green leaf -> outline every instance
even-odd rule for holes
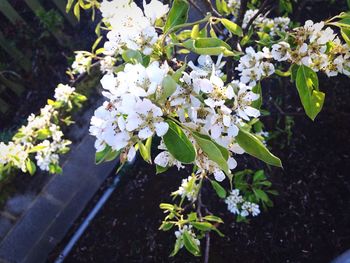
[[[169,222],[163,222],[159,229],[159,230],[168,231],[174,226],[174,224]]]
[[[74,0],[68,0],[67,3],[66,8],[66,12],[67,14],[70,10],[74,2]]]
[[[97,152],[96,151],[95,158],[95,162],[97,165],[103,163],[101,162],[106,162],[111,161],[115,159],[119,156],[120,152],[121,151],[115,151],[108,145],[107,144],[105,148],[103,151]]]
[[[163,80],[162,85],[163,89],[162,90],[160,95],[159,93],[159,98],[157,98],[161,101],[163,101],[165,100],[169,97],[176,91],[177,85],[176,81],[170,76],[166,76]]]
[[[146,162],[151,163],[152,163],[151,157],[151,153],[152,137],[150,137],[146,140],[146,144],[142,144],[144,143],[141,141],[138,142],[139,148],[140,153],[142,157]]]
[[[341,29],[341,34],[343,38],[349,47],[350,47],[350,29],[344,28]]]
[[[237,143],[249,154],[267,163],[268,164],[273,165],[278,167],[282,167],[282,164],[280,159],[271,153],[261,141],[252,134],[247,131],[241,129],[236,137],[236,139]]]
[[[228,166],[227,161],[225,154],[222,152],[224,148],[219,148],[217,144],[212,141],[209,136],[204,135],[193,131],[193,135],[195,139],[199,146],[208,157],[211,160],[218,164],[221,170],[223,170],[229,177],[230,173]],[[228,157],[228,152],[227,155]]]
[[[260,110],[260,109],[262,105],[262,91],[261,84],[259,81],[256,85],[256,86],[253,87],[252,91],[260,96],[258,99],[252,102],[251,106],[255,108]]]
[[[92,47],[92,52],[94,52],[101,40],[102,40],[103,36],[101,36],[97,38]]]
[[[253,177],[253,181],[255,182],[257,181],[261,181],[266,179],[266,177],[264,173],[264,170],[259,170],[255,172]]]
[[[73,12],[74,12],[74,14],[78,20],[79,22],[80,20],[80,7],[79,2],[75,4]]]
[[[174,210],[175,206],[174,208],[174,205],[166,203],[162,203],[161,202],[160,207],[162,210],[167,210],[171,211]]]
[[[194,25],[191,31],[191,38],[194,39],[198,38],[199,36],[199,30],[200,32],[199,24],[195,24],[197,25]]]
[[[182,239],[177,239],[175,243],[174,248],[171,254],[170,253],[170,257],[174,257],[178,252],[181,248],[183,244],[182,243]]]
[[[253,189],[253,191],[255,195],[258,199],[263,201],[266,202],[270,199],[269,198],[267,195],[263,190],[259,189]]]
[[[235,56],[239,54],[234,52],[233,52],[230,46],[225,42],[220,39],[216,38],[198,38],[194,40],[192,39],[188,40],[183,43],[183,46],[191,51],[201,55],[218,55],[222,54],[225,56]]]
[[[235,23],[227,19],[224,18],[219,21],[224,25],[225,28],[231,32],[231,33],[240,37],[243,36],[243,32],[240,26],[239,26]]]
[[[169,169],[168,167],[164,167],[157,165],[156,166],[156,174],[159,174],[165,172]]]
[[[178,83],[183,74],[183,73],[185,70],[187,66],[187,63],[184,63],[172,76],[172,78],[176,81],[174,82]]]
[[[36,166],[34,162],[30,159],[28,158],[26,161],[26,165],[27,171],[28,171],[30,175],[34,175],[36,171]]]
[[[202,218],[203,220],[215,222],[219,223],[223,223],[223,220],[219,217],[212,215],[208,215]]]
[[[196,154],[195,148],[193,146],[191,142],[183,131],[175,122],[168,120],[167,122],[169,125],[169,129],[168,131],[163,137],[164,142],[167,148],[171,155],[179,161],[187,164],[191,163],[195,160]]]
[[[196,243],[194,239],[188,231],[184,231],[183,236],[183,241],[186,249],[195,256],[200,256],[200,249],[198,245]]]
[[[211,230],[215,228],[211,223],[207,222],[192,222],[191,225],[192,225],[197,229],[201,231],[206,231]]]
[[[48,138],[51,134],[50,130],[46,128],[42,129],[37,132],[37,139],[42,140],[44,140]]]
[[[28,153],[34,153],[42,150],[48,147],[46,146],[42,145],[39,145],[35,146],[28,151]]]
[[[164,32],[168,31],[172,28],[178,25],[186,23],[188,18],[189,4],[186,0],[174,0],[172,7],[169,12],[167,20],[164,28]]]
[[[130,50],[127,50],[122,53],[122,57],[125,62],[129,63],[138,64],[138,63],[142,64],[143,60],[142,55],[139,51],[132,50],[128,49]]]
[[[230,12],[228,6],[226,2],[226,0],[215,0],[216,6],[217,9],[220,14],[224,15],[228,15]]]
[[[297,71],[296,84],[299,95],[303,106],[307,116],[314,120],[323,107],[325,97],[324,93],[319,91],[319,84],[317,74],[313,70],[306,66],[301,65]]]
[[[210,181],[212,186],[216,192],[219,197],[222,198],[226,198],[226,196],[227,194],[225,189],[217,182],[213,180]]]

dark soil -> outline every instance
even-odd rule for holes
[[[212,233],[210,262],[328,262],[336,256],[350,247],[350,195],[349,161],[350,125],[347,121],[350,113],[350,92],[344,80],[344,85],[332,87],[330,81],[323,81],[322,86],[327,86],[328,95],[324,111],[314,123],[303,116],[296,116],[291,143],[284,151],[276,149],[284,164],[284,170],[275,171],[271,179],[274,187],[281,194],[274,198],[275,206],[254,219],[248,224],[235,222],[234,218],[227,210],[224,203],[216,199],[212,190],[207,187],[204,196],[204,202],[208,204],[211,211],[225,219],[225,223],[220,229],[227,237],[221,238]],[[172,232],[162,232],[157,230],[163,217],[158,203],[170,201],[169,193],[174,190],[188,173],[174,170],[162,175],[155,175],[154,168],[138,161],[132,169],[128,170],[120,185],[65,262],[202,262],[190,256],[184,251],[174,258],[169,258],[175,238]],[[335,101],[331,99],[332,94]]]
[[[219,228],[226,236],[221,238],[211,233],[210,262],[216,263],[225,262],[240,262],[244,263],[259,262],[329,262],[339,254],[350,248],[350,179],[349,175],[350,165],[350,91],[347,78],[343,77],[329,79],[321,76],[320,81],[321,88],[327,95],[324,109],[314,122],[310,121],[302,111],[295,87],[286,81],[279,85],[272,81],[264,86],[272,87],[265,93],[277,95],[282,99],[281,110],[294,118],[295,124],[292,130],[293,135],[288,145],[285,133],[272,142],[273,150],[283,161],[284,169],[274,169],[268,173],[274,189],[278,190],[279,196],[273,198],[275,206],[247,223],[236,223],[233,215],[228,212],[224,203],[216,198],[211,188],[205,185],[203,199],[213,213],[223,218],[226,223]],[[183,250],[174,258],[169,258],[175,239],[174,233],[157,231],[164,216],[159,207],[160,202],[171,202],[170,192],[176,190],[182,179],[188,176],[189,172],[173,170],[161,175],[155,175],[155,168],[137,160],[137,163],[123,175],[120,185],[77,244],[65,262],[69,263],[90,262],[202,262],[203,258],[194,258]],[[280,112],[271,102],[264,106],[271,111],[271,115],[263,119],[269,131],[275,130]],[[323,17],[327,17],[339,11],[339,6],[328,8],[323,6]],[[50,258],[55,258],[74,231],[76,225]],[[248,162],[246,167],[263,168],[269,171],[262,163]],[[307,10],[301,20],[317,16]],[[278,86],[284,87],[278,91]]]

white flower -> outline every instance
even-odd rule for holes
[[[59,84],[55,90],[55,92],[54,96],[57,101],[65,102],[66,103],[68,102],[70,97],[73,93],[75,90],[75,88],[71,87],[68,85]]]
[[[180,186],[178,190],[172,193],[172,195],[179,195],[183,198],[185,198],[185,197],[190,201],[196,201],[197,199],[198,192],[199,188],[199,186],[200,185],[196,184],[196,179],[194,176],[190,176],[187,178],[182,180],[181,186]]]
[[[182,162],[177,161],[169,152],[165,151],[163,151],[156,156],[154,160],[154,163],[162,167],[167,168],[165,167],[177,166],[178,170],[185,167],[180,163]]]
[[[234,214],[240,214],[239,205],[244,202],[243,197],[239,194],[239,190],[237,189],[233,189],[230,194],[225,200],[225,202],[229,211]]]
[[[151,102],[149,99],[144,99],[138,101],[135,105],[133,112],[130,112],[126,120],[126,130],[131,132],[132,131],[138,131],[138,135],[140,139],[144,140],[154,135],[154,131],[160,138],[167,132],[169,127],[167,123],[162,120],[164,119],[160,117],[163,116],[162,110]]]
[[[157,19],[161,18],[166,15],[169,10],[169,6],[167,5],[162,4],[160,1],[156,0],[150,0],[152,1],[148,4],[147,5],[145,0],[143,0],[143,4],[144,10],[145,15],[149,18],[151,23],[154,24]]]
[[[277,44],[272,45],[272,50],[271,52],[274,59],[278,61],[285,61],[290,59],[291,57],[289,52],[290,48],[290,45],[286,42],[282,41]]]
[[[238,116],[245,120],[249,121],[249,117],[253,117],[256,118],[260,116],[260,112],[256,109],[251,106],[252,102],[256,100],[260,97],[259,95],[251,91],[249,87],[245,85],[240,83],[238,86],[239,87],[237,96],[236,94],[234,103]]]
[[[256,216],[260,214],[260,212],[259,205],[251,202],[245,201],[242,206],[241,216],[245,217],[249,215],[249,213],[253,215],[251,216]]]

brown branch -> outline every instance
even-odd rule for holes
[[[205,2],[211,12],[215,14],[216,16],[221,17],[222,17],[220,13],[215,9],[211,1],[212,0],[206,0],[203,2]]]
[[[189,2],[198,12],[204,16],[206,16],[206,11],[199,7],[195,1],[193,0],[189,0]]]

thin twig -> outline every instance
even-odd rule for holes
[[[208,231],[205,236],[206,238],[205,254],[204,259],[204,263],[209,263],[209,259],[210,245],[210,234]]]
[[[221,17],[221,14],[214,8],[212,3],[211,0],[205,0],[204,2],[206,3],[208,7],[211,11],[212,12],[216,15],[216,16]]]
[[[249,29],[250,27],[256,19],[260,14],[264,13],[265,9],[266,11],[270,8],[268,7],[267,6],[269,2],[269,0],[265,0],[260,7],[257,13],[251,18],[247,24],[247,25],[244,29],[244,33],[246,33]]]

